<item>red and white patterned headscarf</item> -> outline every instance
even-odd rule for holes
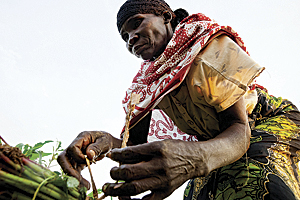
[[[184,19],[181,23],[177,25],[172,38],[168,44],[164,52],[154,61],[144,61],[141,66],[141,68],[134,78],[131,87],[126,91],[126,95],[122,102],[125,112],[128,113],[128,105],[131,93],[136,93],[141,95],[140,101],[136,105],[132,115],[132,119],[130,123],[130,128],[134,125],[159,103],[164,96],[179,86],[186,76],[194,59],[201,50],[208,44],[210,40],[222,34],[226,34],[231,38],[246,52],[246,49],[242,40],[232,28],[228,26],[220,26],[209,18],[202,14],[194,14]]]

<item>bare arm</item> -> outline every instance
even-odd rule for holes
[[[168,196],[187,180],[195,177],[204,176],[214,169],[227,165],[239,159],[246,151],[249,145],[250,135],[250,129],[248,125],[247,117],[243,97],[238,102],[220,114],[220,124],[222,131],[218,136],[207,141],[197,142],[189,142],[177,140],[167,140],[139,145],[122,149],[116,149],[111,152],[109,156],[113,159],[122,163],[122,166],[111,169],[111,175],[113,179],[125,180],[127,182],[115,188],[115,184],[108,184],[103,187],[105,193],[114,196],[133,195],[141,193],[148,190],[152,191],[148,198],[151,199],[162,199]]]
[[[215,138],[201,144],[202,147],[205,152],[207,159],[208,168],[208,172],[218,168],[229,164],[237,160],[244,155],[248,148],[250,143],[250,138],[251,132],[250,128],[248,124],[248,120],[244,102],[243,98],[242,98],[232,106],[219,114],[220,122],[220,128],[222,133],[215,137]]]

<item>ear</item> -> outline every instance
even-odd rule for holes
[[[172,14],[168,11],[164,11],[162,15],[164,19],[164,23],[167,24],[171,22],[172,20]]]

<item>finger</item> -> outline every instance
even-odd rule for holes
[[[126,183],[108,183],[103,186],[103,191],[106,195],[115,196],[125,196],[123,195],[129,196],[127,195],[132,196],[151,190],[153,194],[149,196],[143,197],[146,199],[148,198],[152,200],[153,199],[163,199],[169,196],[170,195],[187,180],[187,179],[181,176],[177,176],[172,179],[173,180],[169,180],[165,177],[161,176],[154,176],[156,177],[145,178],[147,179],[136,180]]]
[[[148,178],[152,176],[156,176],[161,174],[165,174],[165,172],[162,165],[158,159],[153,159],[153,160],[146,162],[142,162],[135,164],[124,164],[119,167],[115,167],[111,169],[110,174],[113,180],[123,180],[128,181],[141,179],[146,178]]]
[[[163,184],[165,185],[159,188],[161,189],[153,190],[152,189],[152,193],[142,198],[142,200],[159,200],[164,199],[169,196],[178,188],[185,182],[182,178],[183,177],[177,176],[172,180],[167,183],[169,184]]]
[[[90,142],[90,136],[89,136],[86,134],[81,133],[78,137],[74,140],[73,141],[66,150],[67,153],[69,157],[75,160],[76,162],[81,164],[86,163],[86,162],[84,154],[87,146]]]
[[[96,154],[94,150],[90,149],[88,149],[90,147],[88,147],[86,152],[86,154],[88,158],[88,159],[93,160],[95,160],[95,156]]]
[[[90,181],[88,181],[84,178],[81,176],[80,184],[81,188],[82,186],[86,187],[87,190],[89,190],[91,186],[92,185],[88,182]]]
[[[106,195],[113,196],[133,196],[142,193],[146,191],[151,190],[161,189],[163,185],[162,183],[164,182],[161,178],[157,177],[150,177],[152,178],[148,178],[140,180],[135,180],[131,182],[127,183],[106,183],[103,187],[103,191]]]
[[[66,152],[64,151],[58,156],[57,161],[61,167],[64,172],[70,176],[72,176],[79,180],[80,183],[88,189],[90,188],[90,184],[87,180],[82,177],[80,173],[83,167],[79,166],[81,167],[76,168],[72,165],[69,159],[66,155]]]
[[[80,183],[80,186],[83,186],[87,188],[87,190],[89,190],[91,186],[92,185],[88,182],[90,181],[88,181],[84,178],[83,177],[81,174],[81,171],[86,167],[83,165],[79,165],[77,170],[79,175],[80,175],[79,179],[78,179]]]
[[[71,164],[71,163],[69,159],[66,155],[66,151],[64,151],[58,156],[57,161],[61,167],[63,171],[67,174],[71,176],[73,176],[77,178],[78,176],[78,171],[74,169],[76,168]]]
[[[161,155],[162,146],[163,144],[159,142],[151,142],[153,143],[149,143],[133,146],[132,146],[120,149],[113,149],[110,154],[109,157],[113,160],[123,163],[135,163],[143,161],[148,160],[154,156],[159,155]]]
[[[112,141],[107,138],[104,134],[102,137],[98,137],[95,141],[95,142],[89,145],[88,146],[86,150],[86,154],[90,160],[99,160],[99,158],[103,158],[105,154],[111,150],[111,146],[112,146],[111,142]]]

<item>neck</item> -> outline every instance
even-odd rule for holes
[[[169,23],[165,25],[167,34],[165,45],[166,43],[166,45],[158,51],[156,55],[153,56],[150,60],[150,61],[154,61],[155,60],[163,53],[171,39],[172,39],[173,35],[173,33],[174,33],[172,28],[171,23]]]

